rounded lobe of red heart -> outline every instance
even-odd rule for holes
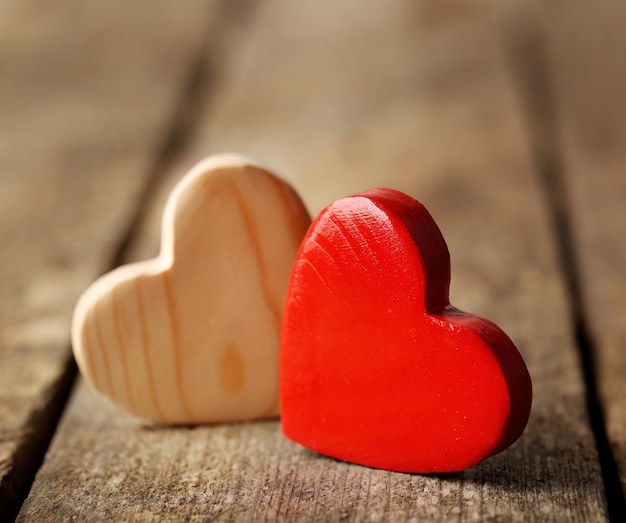
[[[448,472],[461,470],[510,445],[520,435],[527,421],[530,405],[530,383],[524,363],[509,338],[491,322],[461,312],[448,306],[449,260],[444,241],[427,211],[418,203],[392,190],[337,201],[318,217],[301,246],[292,274],[282,335],[281,362],[281,395],[283,430],[289,438],[325,455],[369,466],[407,472]]]

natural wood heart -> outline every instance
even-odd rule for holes
[[[155,259],[121,267],[99,279],[83,294],[76,307],[72,328],[73,350],[81,372],[88,383],[119,406],[136,415],[166,423],[196,423],[268,417],[278,415],[278,359],[280,328],[290,271],[299,245],[310,223],[310,218],[303,204],[291,187],[263,168],[240,156],[220,155],[206,159],[195,167],[175,188],[167,204],[163,219],[161,254]]]

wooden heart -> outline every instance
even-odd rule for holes
[[[309,216],[300,199],[289,186],[265,169],[242,157],[231,155],[218,155],[202,161],[182,179],[170,196],[163,217],[161,254],[155,259],[118,268],[95,282],[81,297],[75,309],[72,328],[73,351],[83,376],[92,387],[121,407],[136,415],[166,423],[196,423],[268,417],[278,415],[278,355],[280,330],[289,275],[296,252],[310,222]]]
[[[460,311],[449,304],[450,260],[445,241],[431,216],[421,204],[404,194],[381,188],[331,203],[314,221],[297,255],[289,288],[281,341],[281,416],[285,435],[308,448],[335,458],[373,467],[406,472],[449,472],[461,470],[509,446],[520,436],[528,420],[532,396],[530,378],[519,352],[503,331],[487,320]]]

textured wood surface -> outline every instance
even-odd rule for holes
[[[73,376],[67,326],[80,291],[110,264],[136,209],[168,128],[204,32],[205,7],[197,1],[184,10],[164,4],[145,13],[118,2],[88,5],[70,0],[53,4],[30,1],[3,4],[0,15],[0,264],[0,514],[8,516],[18,508],[44,452]]]
[[[528,123],[532,130],[535,161],[543,179],[561,254],[561,267],[568,288],[570,309],[585,378],[592,423],[597,441],[611,519],[621,521],[626,510],[626,404],[624,398],[626,394],[624,345],[626,282],[623,269],[626,258],[622,230],[626,221],[623,201],[626,196],[626,179],[623,174],[626,161],[626,115],[619,100],[626,87],[626,65],[621,54],[625,42],[626,5],[609,0],[592,3],[536,0],[531,2],[515,2],[499,6],[512,69],[520,92]]]
[[[200,114],[195,136],[184,158],[232,149],[258,158],[291,181],[314,213],[334,198],[382,184],[404,190],[424,203],[434,216],[448,242],[452,258],[452,303],[493,319],[509,333],[525,357],[534,382],[535,401],[527,431],[514,447],[463,473],[441,477],[398,474],[359,467],[320,457],[285,440],[277,421],[176,428],[148,424],[115,411],[81,384],[76,390],[20,516],[20,520],[80,518],[91,520],[132,519],[357,521],[460,520],[604,521],[607,513],[599,462],[585,405],[583,381],[553,229],[535,165],[522,109],[503,62],[498,32],[487,2],[371,2],[365,10],[360,2],[307,2],[267,1],[257,10],[251,30],[239,39],[240,50],[220,82],[220,95]],[[155,226],[148,221],[134,257],[144,258],[156,252]],[[175,162],[171,171],[174,178],[180,173]]]
[[[622,100],[626,89],[626,61],[623,56],[626,43],[626,3],[605,0],[594,3],[593,10],[584,2],[556,2],[545,7],[544,13],[548,29],[547,38],[549,65],[553,75],[556,109],[563,148],[563,164],[564,190],[574,244],[572,252],[574,267],[580,280],[581,316],[589,332],[587,341],[595,359],[599,392],[605,417],[607,436],[619,469],[623,496],[626,492],[626,242],[624,238],[626,223],[626,110]]]

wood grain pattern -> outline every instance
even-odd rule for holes
[[[556,95],[554,100],[563,151],[563,195],[574,240],[573,263],[580,279],[580,288],[584,318],[588,323],[590,339],[597,367],[597,382],[605,416],[608,439],[619,470],[622,492],[622,516],[624,511],[623,498],[626,492],[626,243],[623,238],[626,221],[626,111],[622,96],[626,90],[626,63],[623,52],[626,41],[626,6],[624,2],[605,1],[589,3],[579,1],[546,3],[541,13],[544,17],[549,64]]]
[[[102,277],[86,290],[76,306],[72,328],[72,341],[75,357],[85,379],[100,393],[132,414],[165,423],[202,423],[278,416],[278,355],[281,324],[289,276],[298,247],[310,223],[309,216],[295,192],[282,188],[284,183],[267,170],[238,155],[216,155],[202,161],[189,172],[174,189],[164,211],[161,253],[157,258],[120,267]]]
[[[203,36],[205,16],[209,14],[202,2],[190,2],[184,10],[161,2],[142,2],[132,7],[120,2],[89,4],[67,0],[52,5],[33,1],[3,3],[0,12],[0,294],[0,514],[7,518],[17,511],[43,455],[74,374],[67,327],[75,301],[84,287],[110,265],[121,239],[135,213],[158,151]]]
[[[626,71],[621,53],[626,15],[626,10],[620,2],[604,1],[591,4],[584,2],[515,2],[500,6],[505,22],[504,34],[512,64],[534,139],[533,147],[536,162],[544,182],[561,253],[561,264],[569,293],[570,311],[575,323],[576,336],[588,390],[591,419],[599,451],[611,520],[621,520],[626,509],[626,460],[625,447],[626,407],[624,403],[626,360],[623,356],[624,337],[623,304],[624,300],[623,267],[626,254],[622,250],[621,229],[626,220],[622,203],[626,190],[622,173],[625,160],[623,152],[626,136],[624,113],[618,100],[626,85]]]
[[[462,473],[443,477],[397,474],[354,466],[320,457],[285,440],[276,421],[172,429],[144,424],[109,408],[83,386],[77,390],[20,517],[24,521],[54,513],[57,518],[160,520],[166,517],[192,520],[305,521],[409,521],[413,520],[458,521],[604,521],[607,514],[598,460],[584,402],[584,388],[568,316],[567,297],[554,246],[554,236],[531,157],[523,118],[503,62],[488,2],[417,2],[405,0],[370,2],[366,10],[361,3],[266,1],[222,82],[220,95],[206,112],[186,157],[231,149],[249,154],[271,165],[296,187],[314,212],[339,196],[382,185],[393,186],[412,195],[427,205],[446,237],[452,258],[452,299],[458,306],[491,317],[511,335],[525,357],[534,382],[535,400],[528,428],[514,447]],[[140,240],[148,253],[155,248],[154,240]]]

